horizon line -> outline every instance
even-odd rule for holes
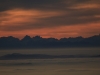
[[[59,39],[58,38],[52,37],[45,38],[39,35],[36,35],[31,37],[31,36],[26,34],[26,35],[21,38],[16,37],[11,35],[7,36],[0,36],[0,38],[4,38],[11,37],[16,38],[21,40],[25,37],[27,36],[31,38],[38,37],[45,39],[52,38],[58,39],[58,41],[60,39],[65,38],[77,38],[78,37],[87,38],[95,36],[100,36],[100,32],[98,35],[94,35],[87,37],[80,36],[72,37],[68,36],[70,37],[64,37],[60,38]]]

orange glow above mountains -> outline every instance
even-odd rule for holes
[[[76,2],[73,0],[70,1],[72,2],[65,0],[63,0],[58,2],[58,5],[55,6],[56,2],[50,6],[50,4],[48,1],[48,5],[44,2],[44,6],[47,6],[48,8],[43,7],[39,7],[39,5],[33,6],[26,8],[27,7],[23,5],[22,7],[20,4],[20,7],[16,5],[16,8],[14,7],[10,9],[4,10],[4,11],[0,9],[0,37],[5,36],[12,36],[20,38],[22,38],[26,35],[30,35],[32,37],[36,35],[39,35],[45,38],[54,37],[60,39],[58,38],[67,37],[75,37],[79,36],[88,37],[94,35],[96,35],[100,33],[100,7],[99,2],[98,0],[94,1],[93,0],[84,2],[83,3],[77,2]],[[41,6],[42,5],[43,3],[40,3]],[[59,5],[63,4],[62,5],[62,6]],[[1,4],[0,7],[2,6],[3,7]],[[26,4],[28,4],[27,2]]]

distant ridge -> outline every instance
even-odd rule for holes
[[[11,54],[8,54],[0,57],[0,60],[10,60],[23,59],[47,59],[60,58],[100,58],[100,55],[92,55],[94,56],[88,55],[89,56],[85,55],[53,55],[39,54],[24,54],[15,53]]]
[[[32,38],[31,37],[27,35],[22,39],[21,40],[12,36],[6,37],[1,37],[0,40],[0,49],[4,49],[19,48],[50,48],[54,47],[52,48],[61,47],[100,47],[100,33],[99,35],[95,35],[87,38],[80,37],[82,36],[73,38],[72,37],[68,38],[62,38],[58,40],[59,39],[53,38],[43,38],[40,36],[36,36]]]

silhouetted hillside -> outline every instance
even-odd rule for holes
[[[86,38],[80,37],[82,36],[73,38],[72,37],[68,38],[62,38],[58,40],[59,39],[53,38],[43,38],[39,36],[36,36],[32,38],[30,36],[26,35],[23,39],[19,40],[20,39],[11,36],[7,37],[1,37],[0,40],[0,47],[1,49],[4,48],[2,49],[7,48],[7,49],[10,48],[44,48],[59,47],[100,47],[100,35],[97,35]]]

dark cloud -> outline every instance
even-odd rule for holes
[[[54,10],[59,10],[66,9],[66,7],[69,7],[76,4],[87,3],[88,2],[89,3],[94,2],[98,3],[99,2],[100,4],[100,1],[98,0],[93,1],[95,0],[0,0],[0,11],[2,11],[16,8],[32,9],[47,10],[51,10],[49,9]]]
[[[49,8],[54,9],[55,8],[56,9],[61,6],[63,6],[64,3],[61,3],[65,0],[0,0],[0,10],[2,11],[11,9],[18,8],[31,9],[36,9],[43,10],[43,9],[47,10],[48,8],[51,9]]]

